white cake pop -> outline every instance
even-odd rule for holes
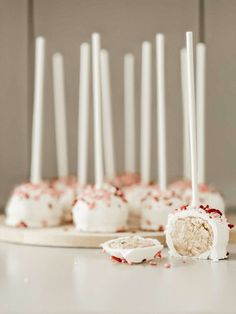
[[[157,191],[148,193],[142,200],[141,221],[141,227],[143,230],[164,231],[166,226],[169,213],[183,205],[183,202],[181,198],[177,196],[174,192],[170,191],[163,192]]]
[[[212,208],[215,208],[220,210],[223,211],[225,210],[225,203],[223,198],[221,194],[213,188],[204,184],[199,184],[198,189],[199,196],[199,200],[200,204],[204,205],[208,205]],[[191,187],[183,193],[183,199],[186,200],[186,203],[189,204],[191,203],[192,193]]]
[[[115,232],[122,231],[126,230],[127,226],[128,213],[127,202],[122,191],[117,188],[110,189],[110,190],[101,188],[101,189],[94,187],[88,187],[79,197],[72,210],[73,214],[73,220],[77,229],[81,231],[88,232]]]
[[[62,208],[59,203],[59,194],[45,182],[38,184],[27,183],[19,186],[15,189],[6,207],[6,224],[10,226],[19,227],[34,227],[32,228],[48,227],[60,225],[63,219],[63,213]]]
[[[143,198],[149,193],[153,192],[158,190],[158,186],[154,184],[148,184],[139,183],[141,184],[136,184],[125,188],[123,189],[127,200],[128,201],[129,211],[130,215],[138,217],[140,217],[141,213],[142,203]]]
[[[60,178],[56,180],[53,180],[51,183],[52,188],[54,188],[59,195],[59,200],[60,204],[62,207],[64,219],[64,222],[68,222],[67,223],[72,221],[72,207],[78,194],[79,190],[79,186],[75,177],[63,177],[65,178]]]
[[[229,227],[232,227],[227,221],[224,214],[220,211],[216,209],[212,209],[207,206],[201,206],[197,208],[190,206],[188,207],[183,207],[169,215],[168,223],[166,227],[166,240],[169,250],[170,255],[176,257],[190,257],[202,259],[211,259],[215,261],[226,258],[227,256],[227,246],[229,239]]]
[[[193,42],[192,36],[192,32],[187,32],[186,36],[187,46],[187,63],[188,85],[188,91],[190,143],[192,187],[192,202],[190,206],[183,206],[173,214],[169,214],[166,229],[166,241],[169,248],[170,255],[177,257],[188,257],[204,259],[211,259],[215,261],[226,258],[228,254],[226,250],[229,238],[229,226],[223,213],[217,209],[213,209],[207,205],[208,206],[199,206],[197,160],[196,126],[195,105],[194,80]]]

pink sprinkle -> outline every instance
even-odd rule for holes
[[[165,262],[164,267],[168,269],[169,268],[171,268],[171,264],[170,263],[166,263]]]
[[[95,203],[93,202],[91,202],[88,207],[90,208],[88,209],[93,209],[95,207]]]
[[[151,261],[148,263],[152,266],[156,266],[157,264],[158,263],[154,261]]]

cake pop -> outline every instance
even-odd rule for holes
[[[127,227],[128,212],[127,207],[127,202],[122,191],[117,188],[110,189],[102,188],[91,187],[87,187],[81,194],[78,198],[73,208],[73,219],[77,229],[81,231],[88,232],[114,232],[125,231]]]
[[[62,223],[63,215],[61,207],[59,203],[59,194],[45,182],[37,184],[28,183],[17,186],[14,191],[6,207],[6,224],[10,226],[19,227],[33,227],[31,228],[50,227],[59,225]]]
[[[72,210],[73,214],[73,220],[77,229],[81,231],[92,232],[115,232],[120,230],[120,228],[125,229],[127,225],[128,210],[125,198],[123,194],[120,190],[110,186],[109,188],[105,187],[103,177],[103,163],[102,140],[101,100],[100,79],[100,35],[95,32],[92,36],[92,54],[93,76],[94,113],[94,135],[95,151],[95,180],[96,184],[95,187],[87,188],[78,198]]]
[[[64,222],[72,222],[72,217],[71,210],[75,199],[77,182],[75,177],[69,176],[68,165],[68,153],[67,136],[66,113],[66,101],[65,97],[64,74],[64,63],[62,54],[58,53],[55,53],[52,58],[53,72],[53,87],[54,95],[55,129],[56,141],[57,161],[57,165],[58,179],[53,180],[51,183],[52,187],[58,192],[59,196],[59,201],[61,206],[64,213]]]
[[[167,181],[166,158],[166,132],[165,109],[165,93],[164,70],[164,35],[158,33],[156,37],[157,57],[157,86],[158,106],[157,110],[158,114],[158,163],[159,185],[159,190],[157,189],[146,194],[146,196],[142,199],[141,222],[141,228],[147,230],[153,230],[164,231],[167,221],[168,215],[173,209],[177,208],[183,204],[182,199],[176,195],[173,191],[167,189]]]
[[[35,75],[34,107],[33,118],[32,148],[31,167],[31,174],[30,183],[23,184],[17,187],[16,188],[6,206],[6,224],[11,226],[40,227],[46,227],[58,225],[62,222],[63,214],[62,208],[59,204],[59,194],[52,188],[48,182],[43,182],[41,174],[42,172],[42,131],[43,109],[43,97],[44,75],[45,45],[45,39],[41,37],[36,38]]]
[[[169,250],[170,256],[181,257],[188,257],[204,259],[211,259],[215,261],[226,258],[228,254],[226,250],[229,239],[229,226],[223,213],[218,209],[213,209],[208,205],[199,205],[198,184],[197,162],[198,162],[197,154],[196,131],[195,103],[194,82],[193,49],[192,34],[191,32],[187,32],[186,36],[187,44],[187,63],[188,85],[189,115],[190,145],[191,165],[192,187],[192,202],[190,206],[184,206],[168,216],[168,223],[166,227],[166,240]]]

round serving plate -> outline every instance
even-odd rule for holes
[[[58,247],[93,248],[97,248],[102,243],[108,240],[123,236],[134,234],[140,235],[145,237],[149,237],[157,239],[162,243],[165,244],[165,237],[163,232],[147,232],[138,230],[130,232],[106,233],[90,233],[80,232],[71,224],[59,226],[60,227],[34,229],[28,228],[19,228],[9,227],[4,224],[5,217],[4,215],[0,215],[0,241],[5,242],[21,244],[27,245],[44,246]]]

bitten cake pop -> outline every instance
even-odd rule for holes
[[[45,45],[45,39],[39,36],[36,40],[36,48],[35,77],[34,105],[33,120],[32,148],[31,167],[31,177],[30,183],[22,184],[15,189],[11,198],[7,204],[6,209],[6,224],[11,226],[44,227],[59,225],[61,223],[63,216],[62,208],[59,204],[59,195],[50,186],[47,182],[42,182],[42,131],[43,109],[43,97],[44,75]]]
[[[169,216],[168,223],[166,230],[166,241],[169,248],[170,255],[176,257],[186,256],[204,259],[211,259],[216,261],[227,257],[227,246],[229,239],[229,226],[224,214],[219,210],[208,208],[210,207],[201,205],[200,207],[192,207],[194,206],[183,207],[177,210]]]
[[[53,88],[54,92],[55,124],[56,145],[57,157],[57,161],[58,179],[51,182],[52,186],[59,194],[59,201],[61,206],[64,213],[64,222],[72,222],[72,215],[71,211],[76,195],[76,189],[77,185],[76,178],[69,176],[68,165],[68,152],[67,137],[66,114],[66,104],[64,86],[64,67],[63,56],[59,53],[55,53],[52,58],[53,72]]]
[[[177,208],[183,204],[181,199],[173,192],[167,190],[166,149],[166,138],[165,99],[165,89],[164,66],[164,34],[157,34],[156,39],[157,72],[157,95],[158,103],[157,101],[158,125],[158,163],[159,185],[159,190],[150,192],[142,199],[141,220],[141,228],[147,230],[153,230],[164,231],[167,221],[168,215],[172,210]]]
[[[133,216],[136,220],[140,217],[141,213],[141,203],[142,199],[146,196],[148,192],[149,192],[158,188],[155,184],[150,184],[150,172],[151,134],[151,43],[145,41],[142,46],[142,79],[141,102],[141,154],[140,152],[141,160],[141,182],[137,184],[124,188],[124,191],[128,201],[130,213],[130,216]]]
[[[181,257],[190,257],[204,259],[211,259],[215,261],[226,258],[227,256],[227,250],[226,250],[229,238],[229,227],[226,219],[223,213],[217,209],[213,209],[209,206],[199,205],[198,190],[197,156],[196,129],[195,105],[194,84],[193,49],[192,33],[188,32],[186,36],[187,42],[187,63],[188,85],[189,115],[190,143],[192,186],[192,202],[190,206],[185,206],[169,215],[166,230],[166,240],[169,250],[170,256]]]
[[[121,191],[112,187],[108,188],[104,187],[103,172],[103,163],[102,140],[102,130],[101,107],[100,72],[100,35],[96,33],[92,35],[92,54],[93,76],[94,115],[94,127],[95,159],[95,180],[96,184],[95,187],[86,189],[79,197],[72,210],[73,212],[73,220],[77,229],[86,232],[115,232],[121,230],[126,229],[127,225],[128,211],[126,201]]]

